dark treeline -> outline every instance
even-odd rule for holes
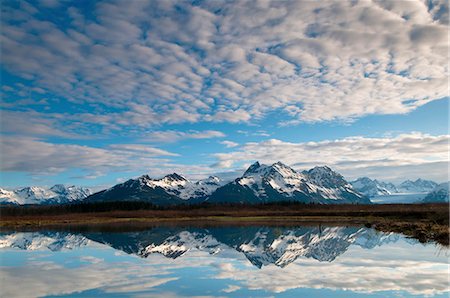
[[[233,203],[222,203],[212,204],[208,203],[192,204],[184,204],[164,206],[159,206],[148,202],[130,201],[114,201],[112,202],[83,202],[70,204],[50,205],[8,205],[0,206],[0,214],[3,215],[13,216],[18,215],[50,215],[70,213],[95,213],[100,212],[123,211],[150,210],[184,210],[207,209],[218,209],[222,208],[229,209],[245,208],[258,209],[264,206],[283,206],[306,205],[308,204],[303,203],[288,201],[273,203],[252,204],[252,205]]]
[[[342,204],[338,205],[310,204],[289,201],[255,204],[247,205],[249,204],[226,203],[214,204],[205,203],[167,206],[157,206],[148,202],[128,201],[117,201],[115,202],[81,203],[58,205],[31,205],[19,206],[9,205],[0,207],[0,216],[7,216],[61,215],[65,214],[82,213],[100,213],[126,211],[135,211],[142,214],[146,211],[148,215],[164,215],[197,216],[222,215],[226,216],[233,215],[241,216],[264,215],[336,215],[342,216],[371,215],[384,215],[388,216],[397,215],[408,216],[408,215],[422,217],[425,213],[442,212],[442,204],[394,204],[372,205]]]
[[[147,202],[125,201],[119,201],[115,202],[108,202],[86,203],[63,204],[59,205],[21,205],[23,206],[9,205],[0,207],[0,214],[5,216],[36,215],[50,215],[72,213],[106,212],[118,210],[124,211],[145,210],[161,210],[162,208]]]

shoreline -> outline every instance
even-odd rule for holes
[[[68,212],[56,209],[51,213],[44,207],[34,207],[30,209],[26,207],[0,208],[0,231],[31,230],[55,229],[64,230],[79,229],[128,231],[166,225],[187,226],[288,226],[321,225],[348,226],[363,226],[385,232],[395,232],[417,239],[421,242],[436,242],[445,246],[449,246],[449,204],[410,204],[344,205],[287,205],[270,205],[253,206],[249,205],[233,206],[193,206],[185,208],[150,209],[138,210],[122,210],[87,212]]]

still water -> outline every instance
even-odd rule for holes
[[[383,297],[449,297],[448,273],[448,249],[434,244],[423,244],[398,234],[378,232],[372,229],[357,227],[314,227],[219,227],[203,228],[157,227],[131,232],[97,232],[93,231],[65,232],[58,231],[20,232],[0,232],[0,291],[1,297],[169,297]]]

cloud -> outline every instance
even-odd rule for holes
[[[104,147],[95,147],[72,144],[53,143],[40,139],[27,137],[19,138],[11,136],[2,136],[0,144],[1,171],[6,173],[11,172],[25,172],[35,179],[48,175],[52,175],[70,170],[82,170],[82,175],[74,175],[70,178],[91,180],[113,173],[120,173],[127,179],[132,178],[129,173],[146,174],[158,178],[173,172],[181,173],[194,180],[205,178],[215,173],[216,169],[212,168],[205,162],[210,159],[191,164],[173,162],[172,157],[179,157],[178,153],[168,151],[146,144],[111,144]],[[110,184],[97,185],[95,189],[106,188],[118,182],[111,178]],[[230,173],[221,173],[228,180]],[[200,133],[197,137],[201,138]]]
[[[401,1],[382,3],[375,1],[342,1],[331,3],[305,1],[223,2],[202,2],[192,6],[189,2],[141,1],[131,4],[123,2],[98,2],[89,13],[76,3],[43,2],[3,4],[1,43],[3,65],[7,71],[25,81],[30,90],[41,90],[50,94],[49,103],[60,108],[69,106],[74,116],[64,121],[75,121],[81,117],[101,120],[96,125],[126,131],[132,126],[142,129],[166,123],[187,123],[209,121],[236,123],[258,121],[274,110],[284,112],[287,118],[284,124],[295,124],[300,122],[349,121],[369,114],[400,114],[407,113],[431,101],[448,95],[448,4],[444,1]],[[47,16],[57,15],[68,20],[64,24]],[[26,89],[23,95],[15,94],[17,100],[27,97]]]
[[[233,148],[239,146],[239,144],[235,142],[226,140],[225,141],[221,141],[220,144],[225,145],[226,148]]]
[[[236,285],[229,285],[227,288],[222,290],[223,292],[227,293],[231,293],[241,289],[241,287]]]
[[[132,152],[138,154],[140,154],[150,156],[179,156],[179,154],[169,152],[161,149],[139,144],[114,144],[109,146],[112,150],[125,153],[126,154]]]
[[[152,142],[161,142],[165,143],[176,142],[181,140],[192,139],[200,139],[219,138],[227,136],[219,131],[212,130],[198,131],[192,130],[187,132],[171,130],[165,131],[156,131],[148,133],[145,139]]]
[[[45,116],[45,114],[39,113],[32,111],[1,111],[0,126],[3,133],[13,134],[17,134],[21,136],[52,136],[75,139],[84,139],[88,138],[87,136],[76,131],[72,123],[71,128],[65,127],[63,125],[64,120],[60,117],[53,115],[49,115]]]
[[[279,160],[299,169],[306,169],[319,165],[329,165],[351,179],[361,176],[368,176],[385,180],[393,180],[422,177],[442,181],[448,180],[447,170],[448,166],[448,144],[450,140],[450,135],[444,135],[434,136],[415,132],[407,134],[403,134],[393,137],[376,138],[358,137],[350,137],[341,139],[316,142],[307,142],[295,143],[272,139],[265,141],[247,143],[234,152],[213,154],[217,159],[216,168],[229,168],[233,166],[258,160],[267,163],[275,162]]]
[[[2,137],[1,142],[2,161],[1,170],[6,172],[13,171],[20,171],[37,174],[47,171],[47,173],[60,172],[72,168],[84,169],[90,171],[94,171],[94,177],[103,172],[114,169],[117,170],[128,170],[149,168],[159,163],[167,163],[169,160],[159,157],[164,156],[177,156],[177,154],[149,146],[138,144],[112,144],[105,148],[101,148],[69,144],[58,144],[46,142],[38,139],[28,138]]]

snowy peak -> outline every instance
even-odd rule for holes
[[[352,186],[358,191],[363,194],[369,197],[373,197],[383,195],[390,195],[393,193],[397,192],[396,186],[391,183],[387,183],[381,182],[377,180],[373,180],[367,177],[363,177],[351,182]]]
[[[251,165],[244,173],[243,176],[251,175],[257,172],[261,167],[260,163],[257,161]]]
[[[28,204],[48,204],[67,203],[82,200],[91,194],[90,190],[86,188],[71,186],[67,187],[61,184],[59,184],[50,188],[36,187],[35,186],[22,188],[11,191],[9,191],[2,189],[0,192],[0,204],[17,204],[21,205]]]
[[[121,184],[116,185],[111,188],[93,195],[88,199],[91,201],[114,201],[121,200],[144,201],[158,205],[164,205],[178,203],[182,203],[181,200],[198,199],[196,200],[204,199],[224,183],[217,177],[212,176],[206,179],[193,182],[179,174],[174,173],[159,179],[150,178],[148,175],[141,176],[136,179],[131,179]]]
[[[318,166],[308,171],[302,172],[307,175],[311,181],[317,185],[325,187],[330,187],[332,188],[337,187],[348,186],[349,183],[344,179],[344,177],[327,166]]]
[[[440,184],[434,188],[434,190],[427,194],[428,195],[424,198],[423,202],[429,203],[434,202],[449,202],[449,195],[450,182]]]
[[[201,185],[220,185],[222,182],[220,178],[216,176],[209,176],[208,178],[201,180],[197,181],[196,184]]]
[[[407,180],[401,183],[398,187],[399,192],[404,193],[427,193],[433,190],[438,184],[432,181],[428,180],[420,179],[420,178],[414,181],[408,180]]]
[[[148,186],[153,187],[158,186],[164,189],[168,193],[179,197],[184,200],[186,200],[194,198],[205,197],[209,195],[222,184],[218,177],[210,177],[206,179],[195,182],[191,182],[183,176],[173,173],[162,178],[158,180],[151,180],[148,182]]]
[[[170,183],[174,183],[177,184],[189,181],[185,178],[185,177],[176,173],[172,173],[172,174],[167,175],[163,178],[160,180],[166,181]]]
[[[414,181],[410,180],[405,181],[396,186],[392,183],[380,181],[376,179],[371,179],[367,177],[361,177],[356,180],[351,182],[354,188],[358,191],[369,197],[384,196],[396,194],[425,194],[431,192],[438,184],[434,182],[429,180],[420,179],[420,178]]]
[[[260,162],[256,162],[250,166],[244,173],[242,177],[252,177],[256,176],[265,177],[275,176],[275,175],[286,178],[294,176],[300,176],[297,172],[288,166],[280,162],[277,162],[271,165],[266,165],[258,163]]]
[[[212,195],[209,202],[218,202],[253,203],[285,201],[297,201],[307,203],[370,203],[370,201],[362,195],[356,192],[348,182],[339,174],[335,172],[328,167],[319,167],[300,173],[280,162],[277,162],[271,165],[266,165],[256,162],[249,167],[240,178],[218,189]]]
[[[70,202],[82,200],[92,194],[92,191],[89,189],[81,187],[77,187],[73,185],[71,186],[66,186],[62,184],[58,184],[50,188],[50,190],[59,195],[59,201]]]
[[[280,162],[275,163],[271,165],[266,165],[256,162],[248,168],[242,176],[234,181],[239,185],[251,189],[256,197],[260,197],[269,198],[270,196],[271,190],[275,190],[277,193],[281,193],[285,196],[292,196],[295,191],[300,191],[304,182],[304,178],[302,174],[296,172],[296,171]]]
[[[0,204],[20,204],[21,199],[14,191],[10,191],[0,188]]]

